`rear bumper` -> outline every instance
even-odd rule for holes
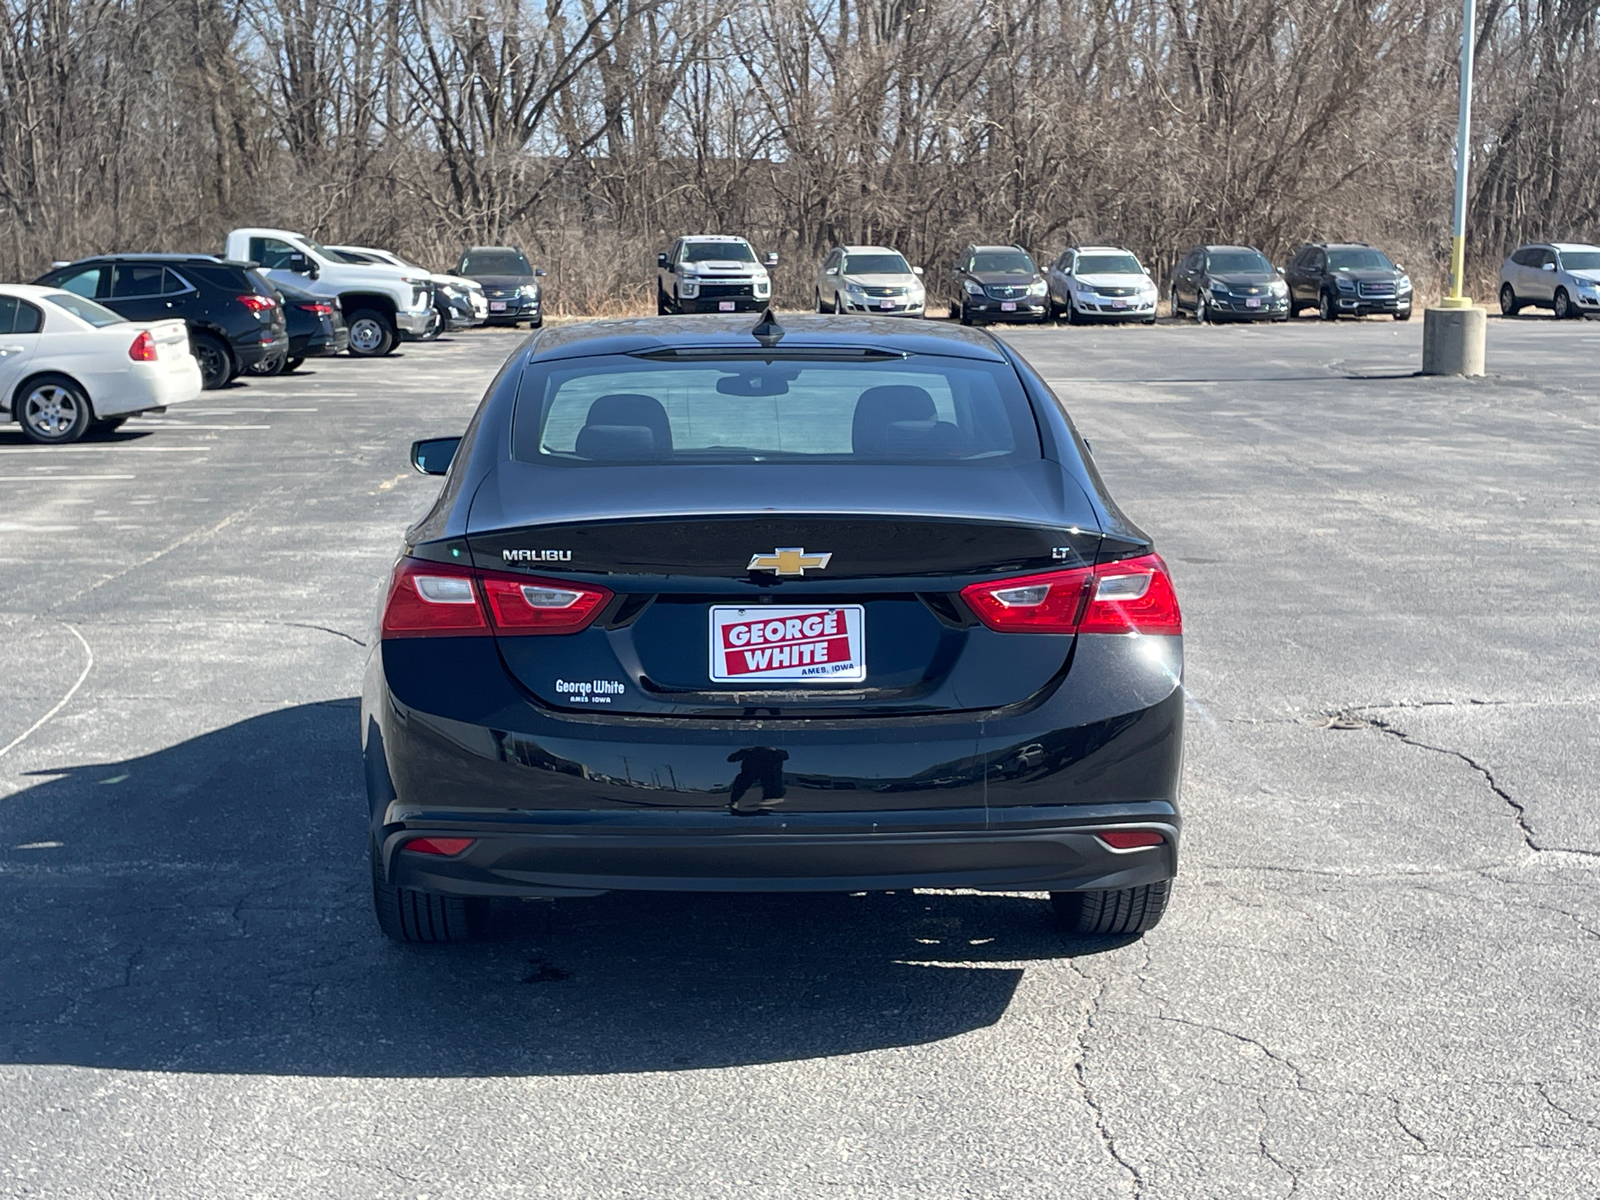
[[[81,375],[89,390],[95,416],[101,418],[130,415],[198,399],[202,389],[202,377],[198,364],[191,356],[177,363],[132,363],[126,371],[101,376]]]
[[[1181,639],[1082,635],[1068,670],[1033,700],[1008,708],[909,716],[768,719],[672,718],[562,711],[539,703],[509,677],[491,638],[383,640],[371,653],[363,696],[362,732],[372,838],[392,879],[406,887],[468,895],[531,895],[616,889],[794,891],[873,890],[921,886],[1058,891],[1129,886],[1168,877],[1175,871],[1182,744]],[[1159,826],[1167,848],[1118,853],[1094,838],[1096,828]],[[409,838],[431,834],[478,839],[455,859],[399,850]]]
[[[904,810],[866,814],[770,813],[753,817],[673,811],[627,813],[565,812],[473,814],[394,804],[380,850],[387,881],[408,888],[459,895],[532,896],[615,890],[716,891],[850,891],[934,887],[1059,891],[1123,888],[1158,882],[1176,875],[1180,823],[1171,804],[1023,807],[1006,810]],[[449,858],[404,850],[411,838],[428,835],[476,838],[466,851]],[[1158,831],[1162,845],[1115,851],[1096,836],[1097,831],[1131,828]]]

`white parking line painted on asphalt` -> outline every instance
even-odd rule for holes
[[[213,416],[252,413],[311,413],[319,411],[316,407],[235,407],[198,410],[187,410],[182,416]]]
[[[50,525],[0,521],[0,533],[19,532],[42,533],[48,532],[53,533],[76,531],[81,527],[77,525]]]
[[[44,482],[102,480],[131,480],[137,477],[133,474],[58,475],[40,475],[17,477],[0,476],[0,483],[27,482],[39,483]]]
[[[205,430],[261,430],[270,429],[271,425],[263,424],[202,424],[186,422],[177,422],[131,421],[123,428],[144,431],[154,431],[164,429]]]
[[[209,453],[214,447],[208,444],[191,446],[147,446],[122,443],[110,443],[98,445],[53,447],[39,446],[0,447],[0,454],[25,454],[43,457],[61,454],[109,452]]]

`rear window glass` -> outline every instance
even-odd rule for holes
[[[123,322],[125,318],[92,300],[66,292],[54,292],[42,297],[45,301],[74,315],[97,328]]]
[[[932,356],[862,362],[779,356],[772,361],[729,357],[678,362],[617,356],[535,364],[524,378],[514,422],[514,458],[547,464],[686,463],[991,463],[1040,458],[1040,445],[1033,414],[1015,372],[1005,364]]]

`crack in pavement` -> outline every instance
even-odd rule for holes
[[[1065,965],[1087,983],[1093,984],[1095,989],[1077,1033],[1078,1056],[1074,1068],[1075,1079],[1086,1106],[1090,1111],[1103,1151],[1125,1174],[1131,1186],[1131,1195],[1137,1200],[1144,1195],[1144,1179],[1137,1166],[1122,1155],[1110,1130],[1103,1110],[1094,1096],[1086,1074],[1089,1036],[1093,1029],[1106,987],[1105,980],[1093,980],[1068,959]]]
[[[1344,730],[1373,730],[1395,738],[1407,745],[1459,760],[1480,775],[1490,790],[1508,806],[1527,849],[1536,854],[1563,853],[1600,858],[1600,852],[1568,847],[1549,847],[1540,845],[1532,828],[1528,823],[1526,806],[1500,785],[1490,769],[1462,751],[1417,740],[1403,730],[1379,717],[1360,715],[1372,711],[1371,706],[1359,706],[1324,715],[1324,728]]]

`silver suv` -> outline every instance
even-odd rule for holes
[[[816,310],[820,313],[874,313],[882,315],[921,317],[925,315],[925,293],[922,267],[911,267],[897,250],[879,246],[841,246],[830,251],[819,267],[814,291]]]
[[[1522,246],[1506,259],[1501,268],[1499,295],[1501,311],[1508,316],[1517,314],[1523,307],[1534,306],[1550,308],[1557,319],[1600,314],[1600,246],[1569,243],[1545,243]]]
[[[769,270],[777,265],[777,255],[771,252],[759,261],[749,242],[741,237],[702,235],[679,238],[668,252],[657,253],[657,314],[762,311],[771,303],[772,285]]]

